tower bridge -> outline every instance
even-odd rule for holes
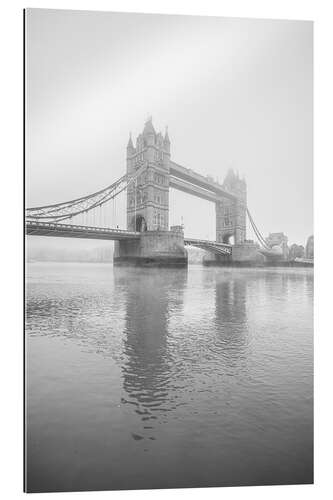
[[[178,164],[171,159],[171,145],[167,128],[164,135],[156,133],[151,118],[146,121],[143,131],[138,136],[134,144],[131,135],[127,145],[126,172],[124,176],[100,191],[70,201],[26,209],[26,234],[53,237],[85,238],[115,241],[114,264],[187,265],[187,255],[185,246],[191,245],[208,251],[217,259],[249,260],[256,252],[257,246],[246,241],[247,188],[245,180],[236,175],[233,170],[229,170],[222,184]],[[215,203],[216,219],[216,237],[214,241],[186,238],[182,226],[169,227],[169,193],[170,187]],[[112,223],[105,224],[106,219],[110,220],[110,214],[118,197],[121,192],[126,192],[126,228],[112,227]],[[89,218],[93,214],[93,224]]]

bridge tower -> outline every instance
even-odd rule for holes
[[[131,174],[136,170],[144,166],[143,171],[140,175],[127,189],[127,229],[134,230],[142,232],[147,231],[167,231],[169,227],[169,210],[170,142],[167,129],[164,137],[160,132],[156,134],[151,117],[146,122],[143,131],[137,138],[135,147],[134,147],[131,136],[127,146],[127,173]]]
[[[241,178],[230,168],[223,183],[224,189],[237,197],[235,201],[224,198],[216,201],[216,241],[228,243],[233,236],[235,245],[242,245],[246,239],[246,219],[247,197],[247,189],[245,180]]]

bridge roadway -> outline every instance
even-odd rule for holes
[[[26,234],[29,235],[42,236],[61,237],[78,238],[89,239],[112,240],[135,239],[140,239],[140,233],[114,228],[104,228],[80,225],[44,222],[26,221]]]
[[[27,235],[41,236],[58,237],[78,238],[87,239],[112,240],[139,239],[141,233],[115,228],[104,228],[70,224],[65,224],[45,222],[26,221],[25,230]],[[232,246],[224,243],[220,243],[213,241],[190,238],[184,238],[184,246],[194,246],[211,252],[217,254],[230,255],[232,252]]]

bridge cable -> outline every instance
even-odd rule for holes
[[[98,191],[89,195],[65,202],[49,205],[30,208],[26,209],[26,218],[28,219],[37,221],[42,219],[55,222],[59,222],[80,215],[87,219],[86,222],[89,223],[89,211],[92,216],[92,220],[95,220],[95,210],[99,205],[100,207],[112,200],[114,206],[117,196],[131,185],[141,173],[143,167],[141,167],[130,176],[127,174],[122,177],[106,188]],[[117,210],[117,206],[115,206],[115,210]]]
[[[248,209],[246,209],[251,225],[254,231],[257,238],[261,244],[265,249],[269,250],[270,248],[267,244],[266,240],[264,239],[256,225]]]

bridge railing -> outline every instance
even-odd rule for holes
[[[117,233],[122,234],[137,236],[141,234],[138,232],[130,231],[122,229],[117,228],[103,227],[97,227],[84,225],[80,225],[57,223],[46,222],[32,221],[26,221],[26,228],[34,228],[38,229],[39,228],[59,230],[69,230],[73,231],[78,230],[93,232]]]
[[[185,238],[184,241],[185,246],[190,245],[188,246],[193,246],[212,253],[219,255],[232,255],[232,245],[228,244],[215,242],[213,241],[196,239],[192,238]]]
[[[191,243],[198,244],[204,244],[217,246],[231,248],[232,246],[232,245],[215,241],[209,240],[198,239],[192,238],[185,238],[184,240],[185,244],[186,244],[190,245]]]

